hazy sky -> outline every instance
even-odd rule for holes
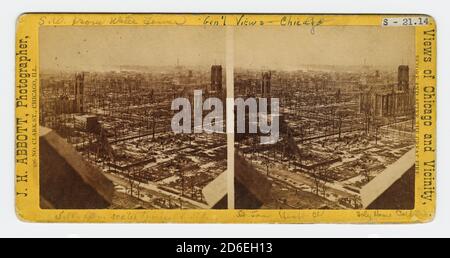
[[[224,64],[225,56],[225,29],[214,27],[190,26],[178,27],[174,26],[146,27],[70,27],[42,27],[40,31],[40,60],[42,69],[63,70],[107,70],[122,65],[140,65],[147,66],[162,65],[176,65],[178,57],[181,65],[210,65],[214,63]]]
[[[214,63],[225,65],[226,32],[224,27],[183,26],[121,27],[85,27],[62,26],[58,27],[42,27],[40,33],[41,69],[46,70],[108,70],[123,65],[162,66],[175,65],[178,58],[181,65],[194,66],[209,66]],[[415,63],[414,41],[415,42],[414,28],[406,27],[364,27],[360,26],[318,27],[313,35],[309,27],[290,27],[268,26],[266,27],[235,27],[234,37],[235,43],[235,66],[243,68],[295,69],[307,64],[324,65],[361,65],[365,62],[369,65],[397,67],[401,63],[409,64],[412,68]]]
[[[406,63],[413,67],[415,63],[415,28],[384,27],[376,27],[348,26],[332,27],[324,26],[316,28],[315,35],[311,34],[311,29],[306,27],[240,27],[235,30],[235,66],[240,67],[294,69],[299,66],[311,64],[320,65],[362,65],[365,61],[369,65],[397,67],[400,63]]]

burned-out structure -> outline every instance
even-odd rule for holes
[[[223,90],[222,84],[223,78],[222,74],[223,74],[221,65],[212,65],[211,68],[211,91],[219,91],[219,92]]]
[[[414,87],[410,87],[410,83],[409,66],[401,65],[398,69],[398,80],[397,84],[392,84],[387,86],[383,85],[374,85],[370,87],[371,88],[360,93],[359,108],[359,113],[366,113],[375,117],[383,117],[414,116],[415,108],[414,110],[415,94]]]

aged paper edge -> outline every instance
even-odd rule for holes
[[[413,17],[417,15],[324,15],[266,14],[262,15],[248,14],[75,14],[22,14],[17,21],[16,51],[26,50],[27,61],[20,61],[16,54],[16,209],[17,215],[21,220],[29,222],[110,223],[286,223],[342,223],[363,224],[386,223],[423,223],[431,221],[434,217],[436,201],[435,190],[429,201],[424,198],[427,189],[435,189],[436,106],[436,38],[426,34],[432,31],[436,32],[436,24],[433,18],[428,26],[416,26],[416,72],[417,93],[416,175],[415,210],[396,210],[371,211],[365,210],[213,210],[149,210],[145,211],[129,210],[43,210],[39,208],[39,166],[38,125],[39,53],[38,31],[40,26],[154,26],[158,25],[175,26],[187,25],[194,26],[282,26],[283,19],[289,18],[320,21],[322,26],[381,26],[383,17]],[[31,75],[25,86],[20,83],[21,70],[26,69]],[[250,22],[243,25],[243,18]],[[432,51],[425,57],[428,50]],[[20,106],[17,101],[23,101]],[[429,102],[425,103],[425,96]],[[425,152],[425,147],[430,150]],[[315,25],[311,25],[312,31]]]

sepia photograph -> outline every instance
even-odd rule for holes
[[[231,28],[202,26],[111,27],[46,27],[40,28],[40,199],[42,208],[51,209],[267,209],[327,209],[334,210],[387,209],[414,209],[415,151],[415,29],[361,26],[293,27],[239,27]],[[227,177],[226,86],[226,72],[229,67],[233,68],[234,120],[234,154],[233,165],[234,189],[228,189]],[[234,207],[228,207],[228,192],[233,193]],[[226,44],[232,34],[233,52]],[[231,54],[233,62],[224,63]]]
[[[102,26],[79,27],[75,26],[60,27],[44,26],[39,30],[40,60],[40,203],[42,209],[199,209],[226,208],[226,134],[222,131],[208,131],[201,123],[207,114],[207,102],[198,108],[206,99],[224,100],[226,92],[224,71],[225,45],[225,31],[223,27],[181,26],[124,27]],[[216,112],[215,124],[222,128],[225,123],[222,114]],[[174,127],[179,121],[186,130],[176,134]],[[177,113],[189,115],[173,123]],[[196,116],[192,117],[190,109],[194,110]]]
[[[268,26],[264,27],[237,27],[234,32],[234,96],[238,99],[270,102],[276,100],[279,112],[272,113],[270,108],[258,107],[258,119],[264,118],[279,125],[279,135],[275,142],[265,143],[259,140],[267,131],[248,128],[237,132],[235,138],[235,172],[236,209],[329,209],[333,210],[360,209],[414,209],[415,155],[415,32],[414,28],[366,26],[332,26],[308,28]],[[246,115],[234,120],[246,119],[252,120],[251,102],[246,102]]]

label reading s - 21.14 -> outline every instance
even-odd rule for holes
[[[422,26],[429,25],[430,23],[430,18],[428,17],[399,17],[395,18],[387,18],[383,19],[382,25],[385,26]]]

